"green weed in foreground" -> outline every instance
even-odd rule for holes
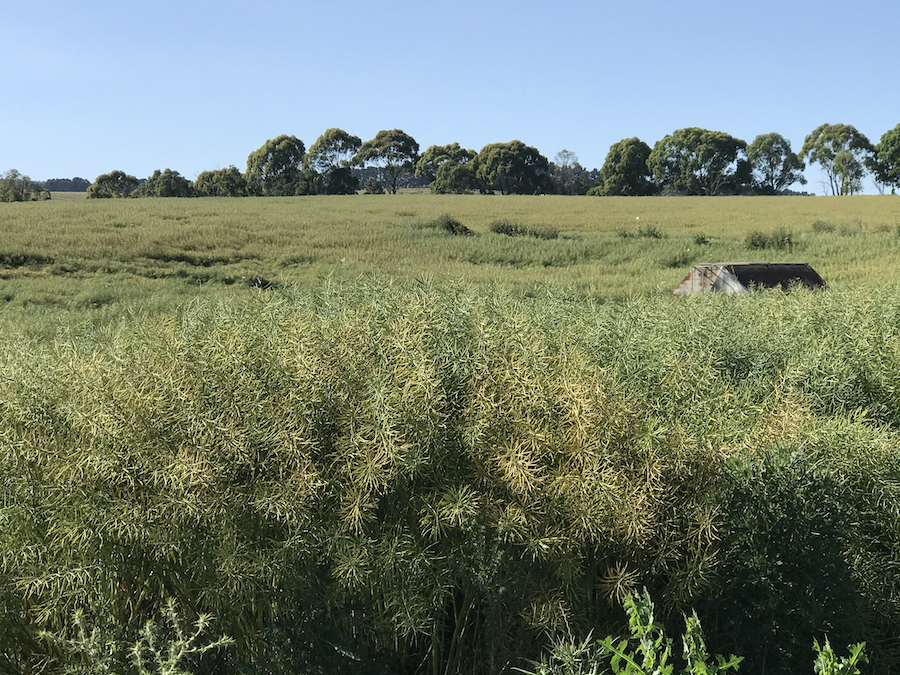
[[[675,672],[676,658],[672,650],[672,639],[666,636],[664,627],[654,621],[654,607],[646,588],[642,594],[628,594],[624,602],[629,621],[630,638],[620,639],[609,636],[592,644],[590,636],[580,643],[564,640],[555,644],[551,652],[531,671],[519,670],[527,675],[597,675],[607,672],[607,663],[612,673],[620,675],[670,675]],[[716,654],[713,659],[707,651],[702,628],[696,614],[685,618],[686,627],[683,636],[683,655],[678,672],[684,675],[711,675],[739,670],[744,657]],[[816,639],[813,644],[816,655],[813,671],[818,675],[860,675],[858,664],[867,662],[864,642],[849,646],[850,657],[837,657],[826,636],[823,647]]]
[[[598,675],[607,671],[605,667],[608,663],[612,673],[619,675],[672,675],[675,671],[676,658],[672,650],[672,639],[666,636],[664,627],[655,621],[653,602],[645,588],[643,594],[628,594],[624,601],[631,637],[622,639],[609,636],[598,641],[595,649],[587,640],[577,646],[563,641],[556,644],[549,656],[539,663],[534,671],[520,671],[531,675]],[[717,654],[712,660],[706,649],[703,633],[699,620],[694,616],[685,617],[686,628],[683,637],[683,657],[678,672],[684,675],[716,675],[730,670],[737,671],[743,658],[734,656],[727,657]]]
[[[814,646],[817,656],[814,666],[816,675],[860,675],[859,664],[868,662],[865,652],[865,643],[859,643],[849,646],[850,655],[846,657],[838,657],[834,652],[829,641],[826,636],[823,646],[815,640]]]

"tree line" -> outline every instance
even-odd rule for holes
[[[42,185],[33,181],[27,176],[12,168],[0,176],[0,202],[42,201],[50,198],[50,192]]]
[[[636,136],[613,143],[601,169],[586,170],[573,152],[564,149],[551,161],[535,148],[517,140],[486,145],[478,152],[455,143],[430,146],[422,153],[415,139],[400,129],[382,130],[367,142],[339,128],[328,129],[307,149],[303,141],[292,135],[280,135],[249,154],[245,172],[233,167],[201,172],[193,182],[172,169],[157,170],[144,181],[118,170],[98,176],[89,187],[84,179],[55,179],[39,185],[14,170],[0,178],[0,202],[49,198],[49,190],[85,188],[90,198],[221,196],[225,197],[354,194],[362,188],[368,193],[395,193],[402,187],[427,184],[432,192],[444,194],[470,193],[595,195],[599,196],[785,194],[796,184],[804,185],[807,162],[822,169],[826,191],[838,196],[862,193],[864,178],[871,176],[880,193],[900,187],[900,124],[884,134],[876,145],[850,124],[822,124],[807,136],[799,153],[794,152],[788,139],[777,133],[760,134],[750,144],[726,133],[695,127],[678,129],[650,146]]]
[[[799,153],[794,152],[788,139],[777,133],[760,134],[749,144],[724,132],[692,127],[679,129],[650,146],[639,138],[626,138],[612,145],[601,170],[586,170],[575,153],[562,149],[551,162],[535,148],[518,140],[488,144],[477,152],[456,143],[429,146],[422,154],[414,137],[398,129],[380,131],[368,142],[335,127],[324,132],[308,150],[300,139],[286,134],[270,140],[249,155],[245,173],[234,167],[201,173],[193,183],[170,169],[155,172],[144,184],[121,172],[101,175],[89,189],[89,196],[276,196],[356,193],[362,185],[367,193],[395,192],[416,179],[440,194],[486,193],[621,196],[668,194],[689,195],[784,194],[795,184],[806,185],[806,162],[821,167],[827,189],[834,195],[860,194],[865,176],[871,175],[880,191],[900,187],[900,124],[882,136],[877,146],[850,124],[822,124],[807,136]]]
[[[76,177],[71,179],[63,178],[55,178],[47,180],[41,182],[41,185],[47,190],[53,192],[86,192],[92,182],[80,177]]]
[[[68,192],[85,192],[92,183],[83,178],[64,179],[56,178],[45,181],[33,181],[29,176],[22,174],[14,168],[0,175],[0,202],[42,201],[51,199],[51,191]]]

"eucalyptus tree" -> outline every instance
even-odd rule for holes
[[[462,148],[459,143],[455,142],[444,146],[433,145],[428,147],[416,163],[415,175],[427,178],[430,182],[431,191],[440,194],[454,193],[459,194],[468,192],[475,189],[476,185],[473,161],[478,154],[473,150]]]
[[[645,142],[636,137],[621,140],[611,145],[598,179],[596,187],[589,192],[593,195],[610,196],[642,196],[652,194],[655,188],[650,180],[651,173],[647,163],[652,150]]]
[[[747,157],[751,165],[753,190],[757,193],[775,195],[794,183],[806,184],[807,180],[803,174],[805,165],[792,150],[789,141],[778,133],[770,133],[757,136],[747,149]]]
[[[398,129],[379,131],[374,138],[362,144],[353,159],[353,163],[359,166],[374,166],[380,169],[384,185],[392,194],[396,194],[402,174],[414,172],[419,153],[419,146],[413,137]]]
[[[750,183],[750,166],[745,155],[747,143],[726,133],[694,127],[677,130],[656,143],[646,162],[655,180],[663,186],[683,194],[712,196],[739,192]]]
[[[535,194],[547,191],[550,187],[549,175],[550,171],[549,161],[534,147],[525,145],[522,141],[514,140],[506,143],[495,143],[484,146],[476,158],[476,178],[480,181],[482,189],[486,191],[498,190],[503,194]]]
[[[882,184],[890,186],[894,192],[900,185],[900,123],[891,130],[883,134],[879,142],[875,147],[876,154],[875,159],[875,171],[877,179]]]
[[[138,197],[190,197],[194,196],[193,184],[178,172],[167,168],[163,171],[156,170],[139,189],[134,192],[133,196]]]
[[[87,190],[87,198],[121,198],[130,196],[140,185],[139,179],[120,170],[116,170],[106,174],[102,174],[96,178],[94,182]]]
[[[362,144],[361,139],[339,128],[330,128],[323,133],[308,150],[305,160],[305,167],[309,170],[315,171],[321,177],[320,190],[326,194],[354,194],[358,187],[359,181],[351,174],[352,159],[359,150]]]
[[[247,192],[247,183],[242,173],[233,165],[226,168],[209,171],[204,171],[199,174],[194,182],[194,190],[197,196],[234,197],[246,196]]]
[[[851,125],[826,123],[819,126],[805,138],[798,158],[820,165],[826,177],[826,186],[832,195],[852,195],[862,191],[862,180],[868,170],[874,167],[874,159],[875,149],[867,137]]]
[[[573,152],[564,148],[564,149],[557,153],[550,165],[550,172],[551,180],[554,184],[555,189],[554,191],[560,194],[570,194],[576,165],[580,167],[577,155]]]
[[[596,180],[595,172],[587,171],[580,163],[577,154],[564,148],[554,158],[550,165],[550,180],[557,194],[568,195],[585,195]]]
[[[270,196],[291,196],[303,191],[303,176],[302,172],[305,150],[303,141],[291,135],[281,135],[273,139],[267,140],[261,147],[248,156],[246,178],[250,193],[255,195]]]

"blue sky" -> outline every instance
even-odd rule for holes
[[[79,176],[90,179],[117,168],[142,178],[156,169],[171,168],[192,179],[201,171],[234,165],[243,170],[249,153],[278,134],[294,134],[310,146],[326,128],[339,127],[366,140],[382,129],[401,128],[422,146],[455,142],[477,151],[487,143],[520,139],[552,160],[561,149],[573,150],[586,168],[600,167],[612,143],[635,135],[650,145],[678,128],[697,126],[726,132],[750,142],[760,133],[781,132],[798,152],[806,135],[823,122],[852,124],[874,142],[900,122],[900,76],[896,51],[900,6],[897,0],[867,0],[854,4],[829,0],[758,0],[752,3],[699,0],[664,0],[527,2],[457,0],[448,3],[335,0],[328,2],[164,0],[149,3],[47,0],[34,7],[20,3],[3,9],[0,32],[6,63],[0,115],[0,172],[14,168],[38,180]],[[820,172],[813,166],[806,189],[821,193]]]

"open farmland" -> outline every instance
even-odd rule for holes
[[[900,266],[893,264],[900,249],[900,208],[893,197],[815,198],[615,198],[439,196],[410,194],[393,196],[263,199],[74,200],[35,204],[4,204],[0,216],[0,296],[9,307],[80,310],[134,302],[155,307],[202,294],[233,293],[256,283],[311,283],[326,276],[347,279],[376,274],[399,280],[429,277],[439,281],[500,284],[525,290],[536,285],[570,287],[595,299],[664,295],[671,291],[694,262],[758,259],[810,262],[831,285],[875,287],[900,281]],[[496,221],[558,230],[558,238],[509,237],[489,231]],[[747,238],[756,231],[767,235],[779,230],[790,235],[793,243],[781,249],[748,249]],[[454,237],[431,225],[442,214],[449,214],[480,236]]]
[[[236,643],[201,665],[215,673],[342,672],[504,672],[537,657],[553,640],[621,633],[623,595],[647,587],[672,635],[681,632],[683,612],[698,611],[712,651],[746,656],[741,672],[792,673],[811,669],[813,640],[828,635],[837,649],[865,639],[875,673],[897,673],[900,600],[900,214],[897,198],[577,198],[394,196],[333,198],[81,201],[0,205],[0,478],[0,667],[33,675],[83,657],[49,647],[38,631],[65,634],[77,609],[118,637],[137,629],[172,597],[188,617],[207,611]],[[692,262],[751,258],[810,262],[830,284],[825,293],[767,291],[741,296],[669,297]],[[558,231],[558,238],[501,235],[490,228],[500,220],[532,232]],[[747,249],[747,238],[778,233],[784,248]],[[446,213],[479,236],[453,236],[440,226]]]

